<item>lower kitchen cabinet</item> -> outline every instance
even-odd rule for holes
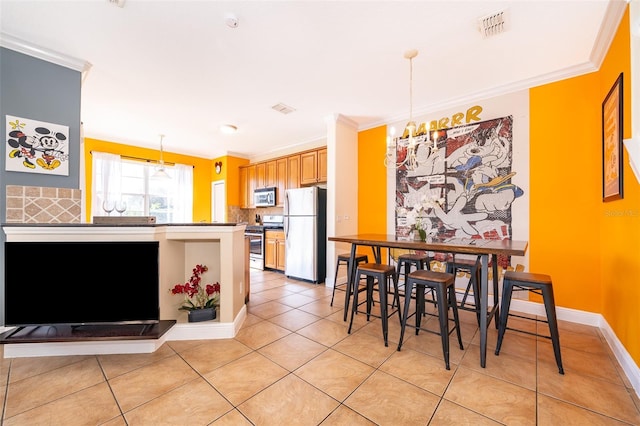
[[[278,230],[265,230],[265,247],[264,260],[265,268],[279,270],[284,272],[285,268],[285,240],[284,231]]]

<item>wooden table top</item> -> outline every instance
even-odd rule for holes
[[[435,238],[429,239],[425,242],[410,240],[401,240],[396,238],[395,235],[379,234],[355,234],[357,235],[338,236],[328,237],[329,241],[350,243],[358,245],[374,246],[392,248],[419,250],[476,254],[504,255],[523,256],[528,248],[528,241],[512,240],[495,240],[452,238],[441,239]]]

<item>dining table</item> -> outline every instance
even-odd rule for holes
[[[498,271],[498,256],[524,256],[528,246],[528,241],[505,239],[491,239],[444,237],[432,236],[423,241],[396,237],[395,235],[365,233],[361,234],[328,237],[328,241],[351,244],[349,268],[347,276],[347,292],[353,292],[355,288],[355,258],[358,247],[371,246],[376,263],[382,263],[381,254],[383,248],[390,249],[402,249],[440,253],[463,254],[480,256],[481,265],[479,327],[480,335],[480,363],[483,369],[486,365],[487,331],[493,317],[495,316],[497,326],[499,305],[497,292],[499,276]],[[489,282],[489,264],[492,264],[494,295],[494,302],[490,310],[488,304]],[[345,313],[348,308],[348,298],[345,298]]]

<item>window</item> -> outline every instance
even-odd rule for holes
[[[177,164],[173,166],[165,166],[165,170],[171,178],[159,178],[154,176],[157,170],[157,165],[133,160],[122,159],[117,155],[93,152],[93,192],[92,215],[155,216],[157,223],[192,223],[193,183],[193,170],[191,166]]]

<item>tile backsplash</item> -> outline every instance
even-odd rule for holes
[[[7,185],[6,190],[6,223],[81,223],[81,189],[43,187]]]

